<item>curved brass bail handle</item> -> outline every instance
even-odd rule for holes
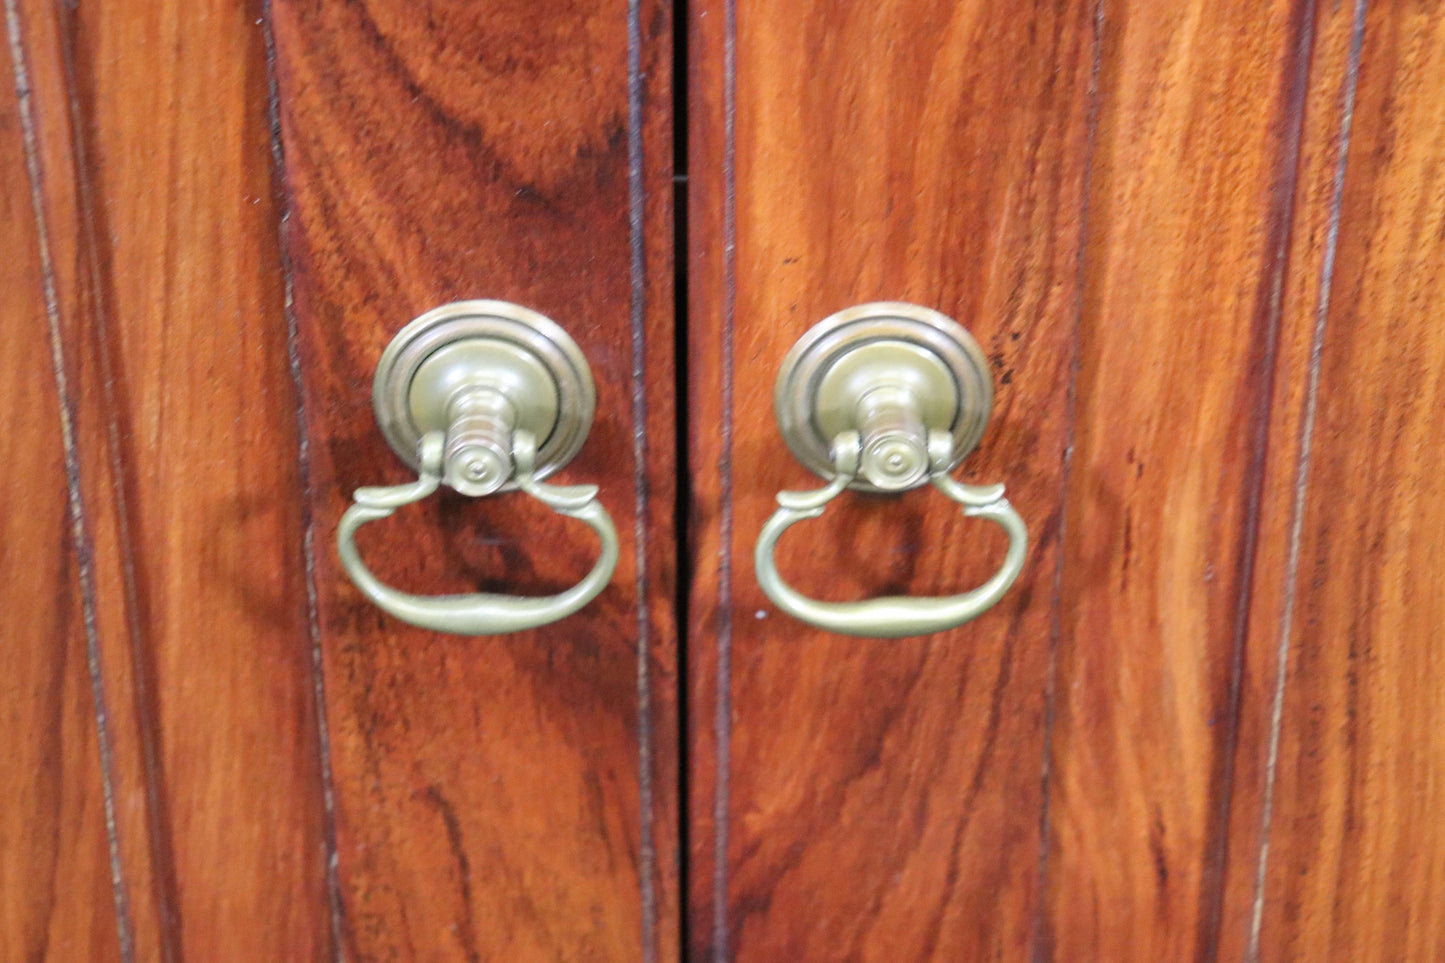
[[[418,596],[382,584],[364,564],[354,544],[354,534],[363,524],[390,516],[398,508],[427,497],[439,487],[443,470],[445,439],[443,432],[429,432],[419,443],[420,470],[417,482],[390,487],[361,488],[356,491],[353,505],[344,513],[338,528],[338,551],[347,574],[370,602],[400,620],[425,629],[467,635],[496,635],[539,627],[571,615],[595,598],[610,581],[618,560],[619,542],[613,520],[596,498],[599,489],[595,485],[555,486],[535,480],[536,441],[530,432],[520,430],[514,433],[513,450],[517,487],[559,513],[583,521],[597,534],[602,550],[589,575],[574,586],[553,596],[522,597],[488,593],[442,596]]]
[[[827,486],[811,492],[781,492],[777,497],[780,506],[763,527],[754,553],[757,578],[768,598],[787,614],[825,630],[861,637],[895,638],[933,633],[958,626],[983,614],[1003,596],[1021,572],[1027,551],[1027,527],[1005,497],[1003,485],[975,486],[958,483],[943,468],[953,441],[945,432],[930,432],[929,447],[933,469],[929,480],[940,491],[963,507],[965,516],[992,520],[1007,532],[1010,542],[1002,567],[987,581],[971,591],[948,597],[917,598],[897,596],[854,602],[824,602],[803,596],[784,581],[778,573],[773,559],[774,549],[783,532],[801,520],[822,516],[827,503],[847,488],[859,470],[861,439],[856,430],[840,433],[831,447],[835,476]]]

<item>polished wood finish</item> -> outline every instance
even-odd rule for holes
[[[0,335],[10,359],[0,367],[0,519],[0,619],[0,654],[4,667],[0,706],[5,732],[0,753],[0,959],[34,961],[121,960],[106,822],[105,784],[88,659],[89,649],[67,480],[67,436],[62,427],[62,399],[51,363],[52,316],[46,304],[47,268],[42,225],[33,202],[34,116],[24,117],[17,92],[10,44],[0,52],[0,259]]]
[[[866,6],[798,0],[699,0],[688,13],[689,311],[685,381],[674,359],[670,5],[577,3],[7,1],[0,99],[0,464],[0,719],[0,958],[49,961],[434,959],[577,960],[1433,960],[1445,957],[1445,805],[1443,388],[1445,251],[1445,12],[1425,3],[893,0]],[[421,310],[460,297],[510,298],[550,314],[578,339],[598,376],[598,418],[584,451],[559,480],[598,482],[625,545],[615,582],[582,614],[536,632],[488,640],[438,636],[390,622],[350,587],[334,557],[334,527],[354,487],[405,479],[370,416],[370,372],[393,332]],[[997,411],[962,478],[1006,483],[1033,536],[1029,567],[1003,603],[974,623],[930,638],[881,641],[832,637],[778,615],[755,586],[751,548],[778,490],[818,485],[787,453],[772,421],[771,380],[793,340],[839,307],[887,297],[939,307],[975,332],[995,368]],[[782,573],[820,598],[945,593],[985,578],[1004,549],[999,535],[924,489],[896,497],[847,496],[779,546]],[[360,548],[385,578],[418,591],[551,592],[580,578],[595,551],[586,530],[514,495],[475,501],[444,495],[364,531]],[[678,828],[687,818],[691,845],[684,940]],[[679,771],[679,693],[687,693],[687,779]],[[678,417],[690,451],[678,514]],[[686,523],[686,578],[679,579],[676,520]],[[678,614],[692,633],[679,677]]]
[[[111,746],[122,952],[144,960],[325,958],[330,955],[323,792],[306,601],[295,391],[288,358],[269,116],[265,38],[257,4],[216,0],[185,5],[20,3],[15,15],[17,43],[26,55],[36,130],[36,184],[53,278],[53,313],[72,412],[80,584],[93,592],[94,670]]]
[[[1312,16],[1308,3],[1244,1],[1183,4],[1134,3],[1106,9],[1101,35],[1098,114],[1090,170],[1080,345],[1059,599],[1060,620],[1054,668],[1042,951],[1056,959],[1210,959],[1215,952],[1236,730],[1238,676],[1252,579],[1262,471],[1289,243]]]
[[[1445,284],[1445,115],[1445,13],[1438,5],[1374,4],[1353,7],[1351,18],[1363,12],[1357,91],[1346,89],[1352,120],[1332,242],[1337,244],[1334,268],[1314,338],[1305,406],[1310,415],[1293,445],[1298,497],[1280,505],[1298,526],[1285,574],[1286,590],[1267,639],[1272,654],[1285,648],[1285,676],[1269,687],[1260,710],[1274,725],[1257,751],[1268,776],[1263,804],[1239,815],[1259,819],[1266,848],[1254,863],[1263,874],[1254,904],[1251,950],[1264,959],[1427,960],[1445,958],[1445,912],[1438,897],[1445,882],[1445,839],[1440,814],[1445,801],[1445,666],[1441,662],[1440,629],[1445,623],[1445,479],[1442,289]]]
[[[868,5],[717,1],[698,4],[692,20],[690,391],[694,543],[692,677],[692,959],[957,960],[1026,955],[1038,915],[1045,697],[1079,292],[1078,273],[1095,12],[1093,3],[894,2]],[[819,485],[788,454],[773,422],[770,388],[783,354],[813,323],[850,303],[898,298],[941,309],[971,329],[994,365],[998,396],[993,422],[961,474],[974,481],[1004,481],[1034,540],[1028,567],[1009,596],[979,621],[934,637],[884,642],[830,636],[776,613],[755,584],[750,552],[778,490]],[[1002,559],[1002,537],[924,489],[891,499],[851,495],[779,544],[778,568],[803,591],[832,600],[891,593],[944,594],[982,581]]]
[[[1321,312],[1329,303],[1340,225],[1340,201],[1360,47],[1360,17],[1366,0],[1316,6],[1311,10],[1314,39],[1300,125],[1299,152],[1287,275],[1283,278],[1274,381],[1260,493],[1253,577],[1249,589],[1246,643],[1239,654],[1238,719],[1228,805],[1217,952],[1220,959],[1281,959],[1280,947],[1258,948],[1255,936],[1257,876],[1267,834],[1265,813],[1272,768],[1269,759],[1280,650],[1281,616],[1293,591],[1297,488],[1303,452],[1301,440],[1317,388],[1311,388]]]
[[[338,870],[346,956],[357,959],[663,960],[677,957],[676,754],[674,584],[669,17],[666,5],[555,2],[350,5],[279,0],[273,8],[289,213],[286,228],[304,385],[315,568],[337,821]],[[354,488],[408,477],[375,426],[370,407],[371,374],[384,345],[414,315],[448,301],[481,297],[518,301],[558,321],[589,357],[598,386],[597,418],[582,453],[558,478],[601,485],[601,498],[623,534],[623,554],[611,586],[579,614],[541,630],[499,637],[463,638],[412,629],[381,614],[350,585],[335,558],[334,530]],[[577,581],[591,565],[597,548],[587,530],[517,493],[474,501],[445,493],[359,534],[359,549],[381,578],[416,592],[550,593]]]
[[[1432,193],[1440,126],[1431,116],[1438,13],[1376,4],[1365,36],[1357,139],[1340,203],[1364,4],[1112,4],[1064,15],[1057,30],[1025,11],[994,19],[993,5],[892,3],[868,9],[720,1],[700,6],[692,22],[692,411],[721,434],[694,433],[692,946],[698,958],[1093,959],[1315,958],[1325,956],[1430,959],[1440,954],[1432,898],[1439,869],[1428,816],[1436,767],[1432,655],[1439,513],[1434,493],[1431,301],[1440,270]],[[1007,483],[1035,531],[1033,567],[997,612],[944,638],[884,643],[829,638],[774,614],[753,585],[749,550],[776,488],[807,485],[771,425],[769,381],[791,341],[830,310],[882,296],[918,300],[957,316],[996,352],[1000,332],[1021,339],[1013,354],[995,355],[1004,436],[994,427],[964,473]],[[781,568],[822,598],[937,591],[973,572],[950,509],[918,497],[837,508],[782,552]],[[1281,624],[1289,660],[1276,766],[1273,756]],[[1046,231],[1011,233],[1025,204],[1049,212]],[[1040,257],[1045,241],[1079,253],[1076,272]],[[1405,515],[1403,533],[1382,512],[1395,503]],[[1031,68],[1051,82],[1036,97]]]

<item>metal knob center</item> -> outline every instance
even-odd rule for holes
[[[472,388],[458,393],[448,405],[449,424],[444,458],[444,479],[449,486],[463,494],[476,497],[494,493],[510,480],[514,468],[511,455],[512,435],[516,419],[516,409],[502,392],[489,388]]]
[[[881,386],[868,391],[859,399],[857,415],[862,438],[860,471],[871,484],[882,491],[898,491],[917,487],[927,476],[930,464],[927,445],[927,435],[916,402],[907,389],[893,386]]]

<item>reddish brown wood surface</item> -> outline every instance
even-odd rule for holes
[[[1264,818],[1274,697],[1278,675],[1280,621],[1289,587],[1302,434],[1312,392],[1311,369],[1320,312],[1328,304],[1338,239],[1340,199],[1348,129],[1345,123],[1353,102],[1358,51],[1358,16],[1365,2],[1354,0],[1350,3],[1318,5],[1313,11],[1314,42],[1301,124],[1300,150],[1287,275],[1283,280],[1274,382],[1263,471],[1246,641],[1240,654],[1239,711],[1221,896],[1219,902],[1218,957],[1225,960],[1246,959],[1250,953],[1259,858],[1266,832]],[[1264,959],[1280,958],[1278,953],[1266,953]]]
[[[1253,851],[1250,869],[1263,873],[1251,895],[1247,950],[1262,959],[1431,960],[1445,957],[1445,915],[1438,895],[1445,884],[1445,838],[1439,817],[1445,797],[1445,667],[1441,663],[1440,629],[1445,623],[1445,504],[1441,364],[1445,356],[1441,287],[1445,280],[1445,116],[1445,15],[1437,5],[1369,4],[1364,15],[1356,91],[1351,91],[1352,123],[1332,244],[1338,245],[1302,406],[1310,416],[1282,454],[1296,464],[1289,498],[1279,500],[1298,532],[1280,572],[1280,603],[1260,618],[1272,659],[1283,645],[1285,678],[1270,675],[1256,712],[1271,724],[1256,751],[1264,777],[1263,801],[1236,814],[1254,826],[1268,849]]]
[[[1357,55],[1355,4],[1108,4],[1074,58],[1025,45],[1061,35],[1021,14],[993,21],[989,4],[949,4],[936,23],[921,4],[872,9],[719,3],[700,6],[692,23],[692,398],[697,421],[722,421],[722,434],[693,433],[694,546],[692,947],[704,958],[978,958],[988,951],[1060,959],[1309,958],[1435,958],[1437,860],[1428,818],[1438,763],[1431,626],[1439,626],[1434,494],[1431,294],[1439,269],[1433,182],[1440,128],[1431,116],[1438,14],[1373,6],[1360,83],[1367,160],[1352,160],[1341,217],[1338,186]],[[1034,563],[1059,572],[1058,590],[1027,573],[1001,611],[944,639],[885,644],[828,638],[777,618],[754,588],[749,552],[774,490],[806,483],[779,447],[769,408],[769,384],[786,346],[826,312],[877,296],[917,299],[959,316],[992,349],[1000,330],[1022,337],[997,374],[1006,434],[986,436],[971,477],[1000,477],[1037,525]],[[935,591],[964,554],[946,506],[837,508],[780,554],[782,569],[821,597]],[[1014,234],[1017,204],[1045,205],[1050,243],[1083,245],[1079,274],[1041,269],[1039,232]],[[1290,575],[1302,433],[1328,449],[1325,480],[1310,480],[1298,560],[1310,577]],[[1269,762],[1281,614],[1294,606],[1293,623],[1278,770]],[[1328,304],[1333,327],[1324,345],[1319,428],[1307,431],[1316,318]],[[1085,131],[1018,154],[1007,132],[1062,129]],[[1385,520],[1363,477],[1403,511],[1405,531]],[[1092,65],[1097,91],[1090,124],[1074,111]],[[1358,422],[1395,443],[1379,452],[1343,427]],[[1253,886],[1265,842],[1278,835],[1264,891]],[[1088,157],[1088,194],[1060,189]],[[1032,660],[1054,627],[1053,664]],[[1030,63],[1053,83],[1032,97]],[[1338,492],[1348,489],[1354,513],[1337,519]],[[1333,280],[1335,228],[1346,238]]]
[[[347,956],[360,959],[660,960],[676,958],[676,787],[671,268],[668,15],[665,6],[553,2],[342,5],[283,0],[273,6],[290,216],[287,229],[304,375],[318,598],[338,824],[338,856]],[[412,629],[384,616],[351,587],[334,556],[334,530],[353,488],[404,480],[408,472],[387,447],[370,414],[370,380],[383,346],[414,315],[447,301],[480,297],[512,300],[542,311],[566,328],[590,359],[598,388],[597,417],[583,452],[559,478],[596,484],[623,537],[623,555],[609,589],[575,617],[539,630],[502,637],[462,638]],[[415,592],[549,593],[577,581],[592,563],[596,544],[584,528],[517,494],[473,501],[444,494],[360,533],[358,547],[381,577]]]
[[[1098,120],[1091,166],[1073,453],[1067,492],[1053,714],[1044,945],[1058,959],[1207,959],[1215,952],[1235,738],[1235,694],[1252,576],[1262,468],[1292,216],[1312,14],[1308,3],[1134,4],[1107,7],[1101,37]]]
[[[53,280],[53,311],[73,417],[82,565],[95,589],[92,628],[111,744],[118,879],[124,903],[122,950],[139,960],[251,960],[330,957],[323,796],[307,613],[295,392],[288,362],[270,131],[265,42],[259,4],[217,0],[184,5],[19,3],[12,11],[12,32],[26,59],[35,122],[36,178]]]
[[[1445,956],[1441,625],[1445,623],[1440,288],[1445,275],[1445,18],[1432,4],[898,0],[872,5],[704,0],[691,11],[690,624],[690,946],[679,935],[675,486],[668,9],[659,5],[276,2],[271,65],[260,4],[12,1],[0,67],[0,324],[11,363],[1,367],[0,712],[0,957],[31,960],[535,959],[601,960],[1258,959],[1433,960]],[[457,639],[400,627],[362,601],[335,564],[334,527],[352,488],[405,478],[369,414],[370,371],[392,333],[420,310],[460,297],[506,297],[551,314],[583,344],[599,382],[598,420],[565,481],[597,481],[625,543],[614,584],[580,615],[533,634]],[[815,485],[776,436],[769,390],[782,354],[815,321],[848,303],[900,298],[940,308],[973,329],[996,367],[996,417],[962,476],[1006,483],[1033,536],[1029,569],[994,612],[954,632],[894,643],[827,636],[776,614],[755,586],[750,549],[779,489]],[[418,591],[550,592],[576,580],[593,560],[587,532],[513,495],[479,502],[443,496],[362,533],[362,550],[384,577]],[[940,593],[982,579],[1003,548],[997,534],[922,490],[891,500],[851,496],[780,546],[783,573],[821,598]]]
[[[27,155],[34,161],[33,129],[23,123],[10,44],[0,51],[0,251],[0,334],[9,358],[0,368],[0,532],[0,657],[5,667],[0,689],[0,717],[6,725],[0,757],[0,958],[33,961],[119,960],[121,946],[111,879],[104,792],[77,555],[72,535],[60,393],[51,363],[51,317],[46,305],[46,263]]]
[[[694,562],[692,673],[692,947],[694,959],[949,960],[1024,956],[1037,915],[1045,696],[1074,333],[1094,4],[893,2],[876,4],[709,2],[693,13],[691,364]],[[756,588],[751,548],[779,490],[818,484],[787,453],[774,425],[769,397],[778,364],[791,344],[819,319],[852,303],[899,298],[938,308],[969,327],[992,359],[999,390],[993,422],[962,473],[972,480],[1005,481],[1034,538],[1029,565],[1010,595],[988,615],[956,631],[894,642],[834,637],[779,615]],[[890,593],[941,594],[979,583],[999,563],[1002,539],[925,490],[886,500],[852,496],[779,546],[778,566],[804,592],[832,600]]]

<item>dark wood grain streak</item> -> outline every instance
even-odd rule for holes
[[[1280,677],[1282,619],[1291,610],[1301,514],[1299,482],[1308,475],[1312,414],[1317,396],[1318,358],[1332,285],[1345,166],[1348,152],[1364,4],[1319,4],[1314,11],[1314,45],[1304,107],[1288,274],[1285,278],[1263,478],[1246,641],[1242,654],[1238,691],[1239,709],[1233,783],[1226,801],[1230,808],[1220,901],[1218,956],[1223,959],[1255,958],[1251,943],[1257,904],[1256,870],[1268,836],[1273,703]]]
[[[1318,380],[1313,417],[1305,419],[1309,474],[1300,476],[1298,575],[1265,639],[1274,642],[1283,627],[1286,663],[1277,717],[1278,745],[1267,845],[1260,853],[1263,889],[1256,894],[1257,936],[1252,949],[1263,959],[1427,960],[1445,956],[1445,917],[1438,896],[1445,878],[1445,837],[1439,828],[1445,756],[1439,630],[1445,620],[1440,533],[1445,526],[1445,489],[1442,485],[1441,285],[1445,272],[1445,128],[1439,105],[1445,89],[1445,14],[1438,5],[1373,3],[1366,8],[1337,230],[1338,245],[1318,349],[1310,358]],[[1347,22],[1360,9],[1347,7],[1337,15]]]
[[[646,562],[639,572],[639,618],[648,620],[647,645],[637,657],[650,693],[645,756],[651,780],[652,906],[644,913],[644,950],[650,960],[667,961],[682,958],[682,841],[680,705],[683,695],[679,648],[679,601],[681,586],[678,519],[679,453],[677,440],[680,400],[675,389],[684,359],[677,358],[676,233],[673,175],[674,146],[673,69],[674,6],[652,0],[631,0],[635,60],[630,93],[636,109],[637,147],[631,190],[635,213],[634,238],[640,233],[642,244],[633,251],[633,263],[642,276],[641,305],[634,306],[633,331],[641,333],[641,351],[634,349],[634,392],[643,404],[636,421],[646,438],[645,459],[634,465],[634,485],[645,494],[645,542],[638,536]]]
[[[1049,877],[1050,831],[1053,771],[1053,734],[1058,702],[1058,659],[1063,613],[1059,603],[1066,561],[1063,552],[1056,552],[1051,592],[1052,600],[1048,633],[1048,663],[1044,686],[1043,745],[1040,780],[1038,877],[1040,890],[1046,890]],[[1092,60],[1088,87],[1083,181],[1079,225],[1081,238],[1088,238],[1090,183],[1095,147],[1099,132],[1099,87],[1103,58],[1103,31],[1106,0],[1096,0],[1093,12],[1090,51]],[[1060,498],[1070,489],[1078,405],[1077,397],[1081,356],[1079,341],[1085,304],[1083,283],[1077,283],[1073,293],[1073,340],[1069,347],[1070,365],[1064,403],[1065,440],[1059,476]],[[1054,957],[1054,936],[1046,904],[1040,899],[1035,903],[1029,957],[1035,963]],[[1085,273],[1087,246],[1081,242],[1078,247],[1077,275],[1082,279]],[[1067,537],[1069,517],[1062,510],[1059,515],[1057,539],[1062,543]]]
[[[974,959],[1028,954],[1037,913],[1044,703],[1077,288],[1095,5],[893,2],[869,5],[738,2],[735,23],[719,2],[699,4],[693,15],[691,116],[693,412],[701,425],[734,425],[726,449],[713,431],[694,432],[693,692],[696,700],[694,798],[728,801],[711,814],[694,805],[693,951],[703,959]],[[969,326],[992,358],[999,390],[993,422],[964,476],[1006,482],[1035,539],[1028,567],[1010,596],[974,624],[929,638],[883,642],[830,636],[781,616],[768,605],[752,576],[752,545],[780,490],[816,483],[787,455],[773,423],[770,386],[785,351],[813,323],[850,303],[904,299],[939,308]],[[1000,557],[997,534],[961,519],[954,507],[922,491],[891,499],[847,498],[778,549],[779,568],[809,595],[837,599],[892,593],[938,595],[981,581]],[[720,541],[726,502],[716,467],[731,464],[736,525]],[[728,100],[728,42],[735,43],[735,100]],[[730,330],[734,340],[728,373],[717,371]],[[727,150],[731,114],[736,148]]]
[[[272,8],[290,214],[287,225],[306,404],[317,547],[315,565],[337,816],[337,844],[348,958],[667,959],[677,955],[675,572],[672,545],[673,454],[668,8],[660,3],[380,3],[363,7],[284,0]],[[331,548],[335,524],[354,487],[403,479],[405,470],[386,447],[370,413],[370,377],[382,347],[408,319],[437,304],[472,297],[501,298],[539,309],[567,329],[590,359],[598,387],[597,417],[586,446],[562,478],[595,482],[624,539],[621,561],[610,588],[578,615],[536,631],[494,638],[457,638],[408,629],[374,610],[346,581]],[[548,594],[582,577],[596,549],[585,531],[518,494],[474,501],[443,495],[360,533],[360,550],[383,578],[416,591]]]
[[[316,578],[316,535],[313,505],[315,501],[307,426],[299,328],[294,307],[294,283],[292,262],[281,234],[279,250],[283,280],[287,359],[296,400],[297,468],[302,505],[302,548],[306,580],[306,617],[310,646],[313,700],[317,707],[325,707],[325,681]],[[336,963],[344,963],[343,903],[337,869],[337,853],[334,782],[331,765],[330,737],[325,710],[316,712],[319,764],[322,794],[325,873],[332,956]],[[265,14],[263,27],[268,73],[268,119],[271,133],[272,183],[278,214],[277,231],[283,231],[287,216],[284,146],[282,142],[275,45],[269,0],[263,0]]]
[[[729,839],[731,788],[732,702],[735,503],[734,483],[736,319],[737,286],[736,279],[737,206],[736,202],[737,24],[737,0],[723,0],[722,115],[723,132],[721,238],[723,249],[721,286],[722,313],[717,360],[721,370],[717,399],[722,411],[718,468],[718,529],[717,614],[715,744],[714,857],[716,861],[712,882],[714,891],[713,948],[716,960],[730,960],[729,927]]]
[[[1306,106],[1311,84],[1312,55],[1316,40],[1317,10],[1316,0],[1299,0],[1294,6],[1285,39],[1289,45],[1280,52],[1278,137],[1273,188],[1266,203],[1267,231],[1264,268],[1259,274],[1253,326],[1260,373],[1250,404],[1251,412],[1245,427],[1248,433],[1236,568],[1239,593],[1233,604],[1229,656],[1218,751],[1211,774],[1209,810],[1204,836],[1209,841],[1202,855],[1196,915],[1195,960],[1217,959],[1229,847],[1233,787],[1236,769],[1245,655],[1255,579],[1266,480],[1266,456],[1271,444],[1272,412],[1289,275],[1292,267],[1293,233],[1299,221],[1300,182]]]
[[[86,111],[95,105],[82,94],[80,87],[94,88],[85,49],[77,47],[78,22],[74,14],[56,17],[57,44],[68,110],[69,158],[57,158],[57,167],[68,161],[73,219],[72,257],[75,262],[72,338],[82,339],[79,374],[100,389],[89,393],[96,402],[83,406],[82,415],[90,424],[85,447],[101,456],[104,469],[89,476],[91,513],[106,524],[105,536],[111,550],[104,552],[100,572],[109,582],[99,616],[111,622],[105,638],[123,638],[128,659],[117,662],[119,689],[125,695],[117,701],[130,715],[122,731],[135,734],[130,751],[122,751],[127,776],[144,791],[143,822],[119,833],[130,845],[121,868],[135,878],[140,927],[137,934],[141,954],[156,953],[168,963],[179,957],[180,923],[167,782],[158,742],[155,662],[145,638],[142,590],[138,587],[128,497],[127,464],[134,464],[116,417],[116,366],[108,279],[113,273],[111,247],[101,239],[111,235],[104,204],[97,202]],[[128,889],[123,875],[117,888],[123,897]]]
[[[324,891],[323,805],[307,642],[295,399],[288,369],[267,107],[267,72],[259,4],[226,0],[171,6],[126,2],[76,7],[20,0],[34,51],[39,153],[56,275],[56,307],[75,404],[81,493],[92,530],[98,658],[114,742],[116,831],[123,885],[130,898],[137,960],[323,958],[330,955]]]
[[[0,613],[5,682],[0,688],[0,714],[7,722],[0,758],[0,958],[31,961],[130,960],[124,897],[112,886],[109,773],[102,763],[105,719],[89,667],[93,633],[86,631],[94,600],[86,553],[84,514],[74,483],[78,470],[69,393],[61,390],[66,374],[55,311],[54,283],[46,237],[40,172],[24,30],[17,7],[6,4],[7,40],[0,53],[0,214],[0,333],[12,361],[0,367],[0,460],[6,467],[0,474]]]
[[[697,385],[691,398],[694,411],[705,411],[714,402],[718,413],[718,438],[696,432],[689,442],[692,448],[694,526],[712,528],[709,519],[715,518],[715,551],[707,551],[712,532],[696,532],[693,544],[702,549],[694,564],[694,591],[702,591],[715,579],[715,595],[698,612],[708,613],[694,623],[697,643],[715,639],[712,651],[693,664],[698,693],[699,717],[711,716],[711,743],[694,741],[695,765],[711,765],[711,774],[700,780],[700,800],[710,794],[708,818],[698,825],[711,827],[711,840],[699,830],[698,843],[711,848],[708,859],[694,862],[699,884],[712,887],[699,906],[712,908],[694,927],[699,939],[707,923],[709,960],[728,960],[728,814],[733,736],[733,636],[734,404],[737,308],[737,0],[723,0],[696,13],[699,37],[693,49],[713,66],[696,70],[694,101],[689,119],[697,144],[691,156],[721,146],[721,155],[693,168],[689,205],[703,210],[693,216],[692,243],[699,255],[692,272],[699,276],[689,308],[688,324],[702,333],[693,339],[687,366]],[[712,29],[703,29],[702,16],[713,15]],[[718,466],[714,481],[708,468]]]
[[[1054,956],[1063,959],[1209,959],[1214,955],[1242,641],[1260,497],[1261,463],[1294,193],[1299,117],[1310,22],[1303,3],[1108,4],[1104,20],[1098,138],[1092,160],[1078,402],[1069,492],[1052,751],[1047,904]]]
[[[655,849],[652,692],[650,660],[649,572],[647,558],[649,507],[646,363],[647,256],[645,225],[646,194],[643,135],[644,99],[642,69],[642,38],[639,0],[629,0],[627,10],[627,121],[629,259],[629,331],[631,339],[631,416],[633,425],[633,523],[636,614],[637,728],[639,819],[639,881],[641,908],[641,941],[644,963],[656,961],[656,884],[657,858]]]
[[[50,298],[60,369],[68,386],[75,466],[71,473],[75,515],[86,523],[77,540],[88,565],[81,568],[83,589],[94,601],[86,626],[92,648],[91,668],[96,691],[112,693],[103,703],[111,752],[115,886],[122,924],[121,947],[127,957],[174,959],[174,938],[162,922],[173,899],[162,878],[170,861],[157,855],[169,836],[157,830],[157,794],[152,776],[154,727],[141,717],[145,707],[125,653],[133,638],[133,594],[122,563],[123,515],[116,500],[114,438],[105,400],[110,380],[101,369],[96,337],[86,333],[96,291],[94,224],[86,212],[94,208],[85,178],[85,140],[76,134],[83,126],[74,80],[72,20],[50,5],[22,2],[16,16],[23,26],[35,120],[37,180],[44,187],[39,196],[52,269]]]
[[[671,7],[665,4],[628,0],[628,162],[632,416],[635,564],[638,778],[639,785],[641,932],[644,961],[676,959],[681,952],[680,778],[678,636],[678,565],[676,522],[676,392],[673,196],[671,170],[673,147]]]

